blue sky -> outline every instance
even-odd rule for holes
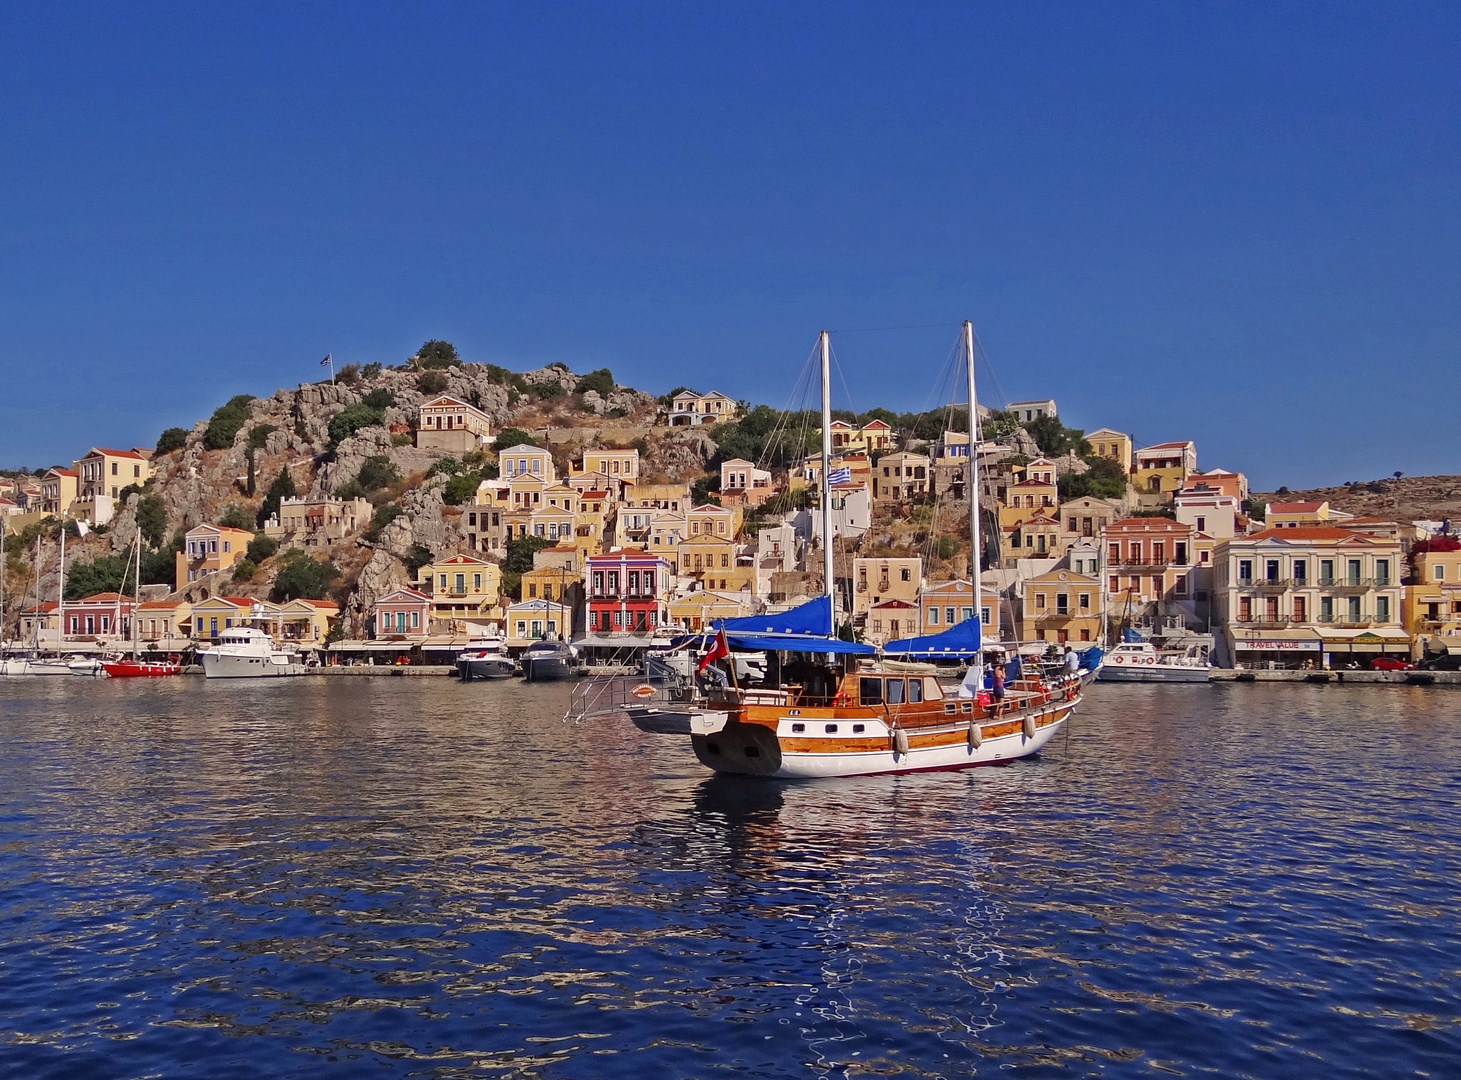
[[[265,393],[319,376],[318,359],[399,362],[429,336],[451,339],[466,357],[524,369],[557,360],[660,393],[681,382],[782,405],[819,327],[923,326],[835,339],[854,407],[926,408],[961,319],[972,317],[993,364],[983,400],[1055,396],[1068,424],[1129,430],[1142,442],[1194,437],[1203,467],[1241,468],[1259,485],[1329,483],[1403,472],[1461,472],[1456,408],[1461,334],[1461,7],[1450,5],[1239,4],[269,4],[11,5],[0,41],[0,464],[67,462],[94,444],[151,443],[163,426],[192,423],[235,392]]]

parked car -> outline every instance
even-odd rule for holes
[[[1386,671],[1409,671],[1414,670],[1415,666],[1412,662],[1391,657],[1382,656],[1371,660],[1369,666],[1371,670]]]

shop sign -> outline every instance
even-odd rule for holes
[[[1244,640],[1236,643],[1236,647],[1245,651],[1320,651],[1320,642],[1316,640]]]

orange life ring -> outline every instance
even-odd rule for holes
[[[646,684],[640,684],[634,688],[631,692],[634,697],[641,699],[647,699],[653,696],[654,692],[653,686]]]

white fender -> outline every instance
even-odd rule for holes
[[[970,720],[967,735],[967,740],[968,746],[971,751],[979,748],[983,743],[982,727],[979,722],[975,720]]]
[[[900,727],[895,730],[894,735],[894,742],[895,754],[906,757],[909,753],[909,743],[906,730]]]
[[[1026,739],[1031,739],[1035,736],[1036,730],[1035,714],[1027,714],[1023,720],[1023,734]]]

